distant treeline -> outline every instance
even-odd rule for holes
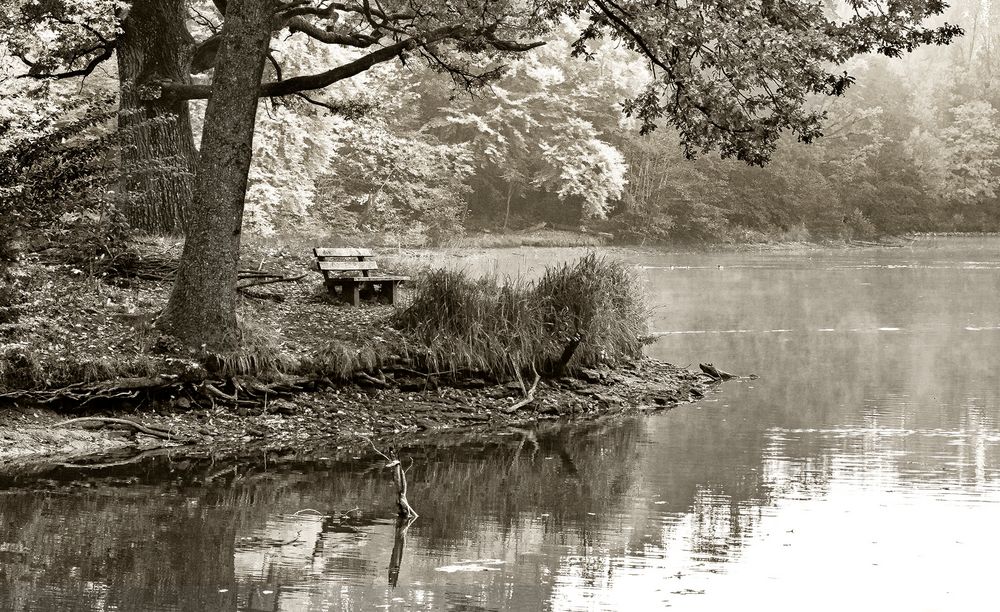
[[[386,64],[314,95],[262,101],[244,225],[249,232],[326,234],[403,244],[444,242],[469,230],[518,230],[545,222],[611,233],[620,242],[733,242],[784,239],[864,239],[917,231],[962,232],[1000,231],[1000,93],[994,63],[1000,56],[1000,5],[963,0],[951,8],[948,19],[964,26],[968,34],[950,47],[923,49],[903,59],[867,58],[848,67],[856,82],[843,98],[815,100],[829,114],[824,135],[811,144],[781,142],[769,165],[755,168],[708,151],[686,160],[670,124],[641,137],[637,121],[622,114],[622,101],[640,95],[648,79],[647,66],[624,48],[598,44],[591,62],[570,57],[570,44],[579,27],[566,22],[562,38],[513,61],[503,78],[477,95],[456,91],[446,79],[421,63]],[[113,178],[118,155],[114,138],[117,79],[95,75],[80,86],[11,79],[11,93],[0,104],[0,177],[0,214],[27,222],[41,216],[73,223],[106,223],[111,209],[131,194],[119,190]],[[318,62],[335,64],[350,60],[354,51],[317,46],[305,38],[271,41],[290,75]],[[163,167],[143,171],[173,173],[176,160],[164,159]],[[203,104],[191,105],[196,137]],[[50,104],[37,105],[43,85]],[[81,135],[92,137],[98,146],[82,143]],[[33,161],[26,166],[23,151],[31,151]]]

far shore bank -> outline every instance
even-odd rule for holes
[[[920,241],[938,238],[980,238],[999,237],[1000,233],[930,232],[864,239],[822,239],[818,240],[774,239],[723,242],[697,241],[656,242],[650,241],[620,241],[589,232],[576,232],[565,230],[539,230],[535,231],[522,231],[471,233],[439,245],[410,246],[386,245],[381,248],[387,252],[414,253],[447,253],[494,252],[512,249],[595,249],[608,252],[646,252],[673,253],[724,252],[797,252],[827,250],[904,247]],[[263,244],[280,244],[282,240],[264,239]]]

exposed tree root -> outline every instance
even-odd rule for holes
[[[148,426],[128,419],[105,417],[79,417],[55,424],[60,427],[88,422],[92,423],[94,422],[108,424],[122,425],[130,427],[141,433],[159,438],[165,440],[189,442],[188,438],[177,435],[167,430],[154,426]]]
[[[111,402],[157,400],[168,400],[181,401],[185,407],[201,399],[226,405],[242,405],[249,406],[264,405],[270,400],[295,394],[315,387],[315,383],[306,378],[296,378],[281,382],[265,384],[249,379],[245,380],[231,379],[227,381],[209,379],[196,382],[179,380],[175,375],[145,378],[124,378],[92,383],[79,383],[55,389],[29,390],[19,390],[0,394],[0,405],[22,403],[55,407],[80,408],[98,402]],[[231,385],[235,392],[229,394],[221,389]]]

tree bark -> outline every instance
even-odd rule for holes
[[[273,0],[230,0],[227,6],[222,45],[216,63],[212,94],[208,103],[186,239],[173,290],[161,322],[167,331],[189,346],[212,352],[228,352],[240,347],[236,319],[236,285],[242,222],[258,100],[257,93],[260,87],[270,36],[270,23]]]
[[[143,84],[152,81],[167,80],[191,83],[190,68],[195,42],[185,26],[186,12],[184,0],[135,0],[122,26],[117,52],[120,87],[119,133],[121,140],[121,189],[124,196],[123,214],[133,227],[157,234],[180,234],[185,228],[185,211],[190,203],[194,170],[197,159],[190,121],[189,102],[182,100],[144,100],[142,94]]]

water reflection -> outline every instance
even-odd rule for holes
[[[953,241],[918,249],[785,255],[634,255],[657,305],[654,328],[667,332],[650,351],[677,364],[711,360],[728,370],[761,374],[757,381],[731,384],[702,403],[652,417],[486,433],[475,437],[437,434],[430,444],[400,449],[400,456],[413,458],[409,496],[422,517],[410,525],[396,521],[391,479],[377,456],[356,456],[351,449],[322,448],[241,460],[217,456],[150,456],[136,463],[81,470],[58,467],[0,482],[0,608],[14,610],[480,610],[721,609],[765,601],[771,609],[977,609],[990,600],[992,558],[1000,547],[1000,531],[994,528],[1000,493],[1000,345],[996,241]]]

